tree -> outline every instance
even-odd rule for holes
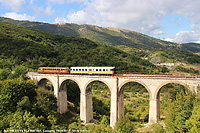
[[[118,118],[118,122],[115,123],[115,127],[114,128],[116,132],[121,133],[134,133],[135,132],[134,128],[133,124],[134,126],[133,122],[130,121],[127,114],[125,117],[125,118],[124,120],[120,114],[119,120]]]
[[[185,90],[185,92],[183,91],[177,94],[176,98],[173,102],[169,104],[167,112],[169,112],[168,113],[166,117],[165,124],[166,122],[166,129],[169,131],[182,132],[186,132],[187,130],[185,122],[186,124],[186,122],[190,117],[191,116],[194,103],[195,99],[195,95],[191,94],[193,93],[188,90]]]
[[[37,89],[36,90],[37,94],[36,99],[36,103],[34,105],[34,110],[35,114],[39,116],[40,115],[42,115],[46,117],[50,114],[54,112],[57,112],[57,101],[55,97],[54,96],[53,92],[45,89],[46,88],[39,88]]]
[[[189,132],[195,133],[200,132],[200,106],[195,106],[197,107],[193,107],[195,108],[193,109],[191,117],[186,121],[186,127]]]
[[[0,80],[6,80],[11,73],[11,70],[7,69],[4,69],[0,71]]]
[[[20,100],[17,104],[17,108],[23,110],[31,111],[32,110],[32,106],[33,106],[31,102],[30,101],[28,96],[24,96],[21,101]]]
[[[1,90],[0,97],[0,105],[1,103],[0,110],[0,115],[7,114],[9,112],[14,112],[18,109],[16,107],[18,102],[22,100],[21,99],[25,96],[28,96],[30,101],[33,102],[34,100],[34,96],[36,95],[35,88],[37,88],[34,82],[30,80],[24,81],[20,79],[15,79],[13,80],[6,80],[2,82],[1,81],[0,88],[0,92]]]
[[[154,129],[153,130],[152,133],[165,133],[165,131],[163,127],[160,123],[156,123],[150,126]]]
[[[25,130],[23,129],[32,130],[40,130],[45,129],[45,127],[41,122],[40,124],[38,118],[36,118],[36,116],[31,114],[30,112],[24,111],[26,112],[22,111],[16,111],[16,112],[13,116],[12,120],[10,122],[10,129],[14,129]]]
[[[15,66],[17,67],[13,68],[13,73],[9,75],[9,79],[15,79],[13,78],[23,77],[21,78],[26,79],[26,75],[28,71],[28,68],[24,67],[26,66],[21,65],[19,66]]]
[[[110,121],[109,116],[107,116],[103,115],[103,117],[101,121],[102,126],[103,125],[107,125],[105,126],[109,125]]]

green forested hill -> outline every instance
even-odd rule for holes
[[[154,48],[171,49],[175,49],[186,50],[192,52],[196,52],[196,53],[200,52],[200,45],[198,44],[179,44],[165,41],[154,38],[137,32],[121,29],[100,27],[92,25],[84,25],[70,24],[68,23],[60,25],[56,24],[51,24],[38,22],[20,21],[0,17],[0,22],[16,25],[25,27],[50,33],[63,35],[66,36],[70,36],[86,38],[90,39],[103,44],[114,45],[123,45],[134,48],[140,48],[145,49],[143,48],[149,49]]]
[[[0,48],[1,58],[0,65],[2,69],[6,62],[5,60],[9,58],[13,58],[19,60],[19,63],[22,63],[30,67],[35,69],[40,66],[69,66],[67,67],[76,66],[115,66],[119,72],[137,72],[154,73],[165,72],[168,70],[165,68],[157,67],[148,61],[122,51],[112,46],[105,45],[94,42],[90,40],[81,38],[73,37],[67,37],[60,35],[56,35],[39,31],[28,29],[19,26],[9,25],[11,24],[0,23]]]
[[[125,52],[150,61],[151,62],[158,65],[160,64],[167,63],[171,63],[176,65],[168,67],[171,71],[173,73],[178,71],[179,72],[190,73],[194,73],[199,74],[200,70],[200,55],[191,53],[187,51],[175,49],[158,49],[144,50],[140,49],[132,48],[122,45],[120,46],[116,46],[117,48],[122,50]]]

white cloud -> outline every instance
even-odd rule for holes
[[[88,3],[88,0],[48,0],[49,3],[53,3],[64,4],[65,2],[69,3],[78,2],[83,2]]]
[[[133,0],[135,1],[129,0],[124,1],[118,0],[108,0],[110,1],[104,0],[95,0],[95,1],[89,4],[87,8],[84,12],[84,16],[86,21],[85,23],[89,23],[91,22],[91,18],[95,18],[92,20],[96,22],[93,24],[95,24],[103,26],[109,26],[122,28],[134,30],[145,33],[149,33],[153,31],[152,30],[157,29],[162,25],[159,23],[159,19],[163,16],[160,12],[159,14],[160,8],[156,8],[153,4],[152,6],[150,5],[155,3],[155,2],[144,0],[143,1],[139,0]],[[80,15],[80,11],[72,13],[68,16],[69,20],[74,22],[76,23],[81,21],[79,21]],[[83,17],[82,20],[84,19]]]
[[[150,35],[161,34],[166,33],[161,30],[165,29],[168,30],[167,27],[163,27],[163,18],[169,15],[177,15],[185,18],[186,20],[191,21],[191,29],[196,33],[192,35],[189,30],[187,35],[190,35],[186,37],[196,40],[197,29],[200,31],[200,10],[199,6],[200,4],[200,0],[122,0],[94,0],[87,4],[86,9],[74,12],[68,15],[68,20],[71,22],[81,24],[93,24],[101,26],[122,28],[132,30],[146,34]],[[179,36],[184,35],[181,32]],[[177,38],[172,40],[181,40]]]
[[[55,17],[55,22],[53,23],[58,24],[64,24],[68,22],[65,18],[57,17],[56,19]]]
[[[14,12],[9,12],[11,13],[7,13],[3,15],[4,17],[11,18],[17,20],[27,20],[31,21],[35,20],[35,17],[29,16],[25,14],[18,14]]]
[[[70,14],[68,15],[68,19],[72,22],[76,22],[78,24],[83,24],[88,22],[89,18],[88,19],[87,21],[87,17],[88,13],[87,15],[82,9],[81,11],[79,11],[75,13]]]
[[[45,12],[44,10],[44,15],[48,17],[51,16],[53,16],[55,12],[55,10],[54,10],[50,7],[46,7]]]
[[[67,0],[48,0],[48,2],[55,3],[62,4]]]
[[[180,43],[184,43],[193,42],[200,43],[200,38],[199,40],[200,32],[192,31],[181,31],[175,35],[165,39],[167,41],[175,42]]]
[[[55,15],[55,10],[51,8],[53,7],[49,6],[48,6],[45,8],[41,6],[39,7],[40,6],[36,6],[32,4],[32,8],[34,11],[36,16],[45,17],[50,17]]]
[[[22,5],[23,5],[27,2],[24,0],[0,0],[0,2],[2,2],[6,7],[10,8],[14,11],[17,11],[21,9]]]

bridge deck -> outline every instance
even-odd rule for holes
[[[128,79],[128,77],[132,78],[130,77],[135,78],[151,78],[155,79],[153,78],[158,79],[199,79],[200,81],[200,75],[165,75],[149,74],[123,74],[107,75],[81,75],[65,74],[40,74],[36,72],[28,72],[27,75],[52,75],[67,76],[82,76],[97,77],[127,77]]]

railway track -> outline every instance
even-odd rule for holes
[[[122,74],[106,75],[87,75],[71,74],[43,74],[46,75],[55,75],[66,76],[64,75],[69,76],[98,76],[103,77],[101,76],[108,77],[128,77],[143,78],[156,78],[156,79],[160,78],[165,79],[165,78],[174,79],[199,79],[200,81],[200,75],[164,75],[148,74]],[[28,74],[31,74],[36,75],[40,73],[35,72],[28,72]]]

